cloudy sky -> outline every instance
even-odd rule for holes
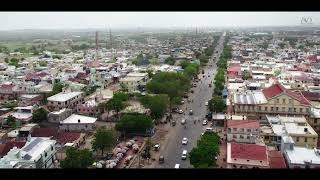
[[[320,12],[0,12],[0,30],[27,29],[67,29],[72,28],[76,29],[89,28],[125,28],[148,27],[199,27],[203,26],[218,27],[233,26],[237,27],[242,26],[274,26],[301,25],[301,17],[311,17],[313,24],[320,25]]]

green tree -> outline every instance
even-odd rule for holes
[[[165,113],[168,107],[168,103],[169,104],[167,96],[161,95],[156,95],[150,96],[152,95],[149,95],[145,96],[141,96],[140,99],[139,99],[143,106],[150,109],[151,111],[151,117],[154,119],[158,119],[162,117]]]
[[[243,80],[247,80],[251,78],[251,76],[249,72],[245,70],[244,72],[243,70],[242,78]]]
[[[121,117],[120,121],[116,124],[115,129],[123,133],[146,133],[147,130],[153,127],[153,123],[151,118],[149,116],[142,114],[136,113],[133,113],[129,114],[125,114]]]
[[[219,139],[220,139],[217,133],[213,132],[205,132],[201,138],[197,143],[197,147],[194,147],[189,154],[190,159],[190,163],[196,168],[206,168],[215,167],[216,165],[216,161],[215,157],[216,157],[220,154],[219,147]]]
[[[3,102],[2,107],[6,108],[10,108],[11,110],[16,107],[17,107],[18,103],[17,101],[8,101],[4,103]]]
[[[197,59],[201,56],[201,52],[197,51],[195,51],[194,54]]]
[[[39,64],[41,66],[47,66],[47,62],[45,61],[40,61]]]
[[[225,100],[220,96],[215,96],[208,102],[209,106],[209,110],[212,112],[214,111],[217,112],[223,112],[226,108]]]
[[[61,82],[58,82],[54,84],[52,90],[53,91],[49,93],[48,96],[49,97],[59,93],[63,91],[62,90],[64,86]]]
[[[150,64],[154,65],[158,65],[159,63],[159,62],[158,58],[153,58],[149,60]]]
[[[128,92],[128,86],[124,83],[122,82],[120,83],[121,91],[126,92]]]
[[[48,116],[48,112],[43,108],[40,108],[38,109],[32,113],[32,122],[38,123],[43,121],[46,120],[47,120]]]
[[[104,127],[99,127],[101,128],[98,128],[94,135],[94,138],[92,142],[92,146],[95,151],[101,150],[101,155],[103,156],[105,150],[110,150],[108,149],[112,148],[115,143],[115,134],[112,130],[108,130]]]
[[[19,63],[18,65],[19,62],[19,59],[15,58],[12,58],[9,63],[9,65],[17,67],[19,67]]]
[[[111,98],[108,102],[107,100],[106,106],[108,110],[108,111],[113,110],[116,112],[118,118],[119,116],[119,112],[123,109],[125,108],[125,104],[119,99],[115,98]]]
[[[63,168],[86,168],[92,165],[94,161],[92,152],[87,149],[80,150],[73,147],[69,147],[66,151],[66,158],[60,162],[60,167]]]
[[[11,115],[7,117],[6,121],[7,125],[11,127],[12,128],[16,128],[17,127],[17,123],[16,118]]]
[[[116,92],[113,96],[113,98],[118,99],[122,101],[127,101],[129,99],[129,95],[127,93],[121,92]]]
[[[165,64],[174,65],[175,63],[175,59],[171,56],[166,59],[165,60]]]

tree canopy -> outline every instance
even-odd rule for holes
[[[16,128],[18,126],[17,123],[16,118],[11,115],[7,117],[6,121],[7,125],[11,127],[12,128]]]
[[[43,108],[40,108],[38,109],[32,113],[32,121],[36,123],[43,122],[41,121],[47,120],[48,116],[48,112]]]
[[[163,117],[168,107],[168,103],[169,104],[167,96],[161,95],[156,95],[150,96],[152,95],[148,95],[146,96],[141,96],[140,99],[139,99],[143,106],[150,109],[151,111],[151,116],[153,119],[157,119]]]
[[[143,114],[135,113],[132,113],[128,114],[124,114],[121,118],[119,122],[117,123],[115,127],[117,131],[128,133],[146,133],[147,130],[153,127],[153,123],[151,118],[148,116]]]
[[[73,147],[69,147],[66,151],[66,158],[60,162],[60,167],[63,168],[86,168],[93,164],[94,161],[92,152],[87,149],[80,150]]]
[[[171,56],[166,59],[165,60],[165,64],[174,65],[175,63],[175,59]]]
[[[204,168],[215,167],[216,165],[216,161],[215,157],[219,155],[219,136],[214,132],[205,132],[201,138],[197,143],[197,147],[193,148],[189,154],[190,158],[190,163],[196,168]]]
[[[92,146],[95,151],[100,150],[103,157],[103,155],[105,150],[109,150],[115,143],[115,134],[112,130],[108,130],[104,127],[101,127],[97,129],[94,135],[94,138],[92,142]]]
[[[209,109],[211,112],[215,112],[213,111],[220,113],[218,112],[222,112],[224,111],[226,107],[225,100],[220,96],[214,96],[211,100],[210,99],[208,103],[209,105]]]

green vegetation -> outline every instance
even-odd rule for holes
[[[208,106],[210,111],[212,112],[221,113],[219,112],[224,112],[226,108],[225,100],[220,96],[215,96],[210,100],[209,100],[208,104],[210,105]]]
[[[280,43],[278,44],[281,49],[283,49],[284,48],[286,44],[284,43]]]
[[[250,74],[250,71],[249,73],[246,69],[244,72],[243,70],[242,78],[243,80],[247,80],[251,78],[252,78]]]
[[[153,119],[157,119],[162,118],[166,111],[168,107],[168,103],[169,104],[167,96],[163,95],[149,95],[145,96],[141,96],[139,99],[143,106],[150,109],[151,111],[151,116]]]
[[[87,149],[80,150],[73,147],[69,147],[66,151],[66,158],[60,162],[60,167],[63,168],[86,168],[92,165],[94,161],[92,152]]]
[[[8,126],[15,129],[18,125],[17,120],[16,122],[16,118],[11,115],[7,117],[6,122]]]
[[[105,103],[106,108],[108,111],[109,112],[110,110],[114,110],[117,114],[118,118],[119,116],[119,112],[125,108],[126,107],[126,103],[125,105],[124,101],[127,101],[129,97],[129,95],[123,92],[118,92],[114,94],[112,98]]]
[[[90,47],[91,46],[85,43],[80,44],[82,45],[73,45],[71,46],[72,50],[76,51],[89,49]]]
[[[8,64],[12,66],[19,67],[21,66],[17,63],[19,63],[19,59],[15,58],[12,58]]]
[[[115,133],[111,130],[107,130],[104,126],[99,128],[98,128],[94,135],[94,138],[92,142],[92,146],[95,151],[101,150],[101,155],[103,156],[105,150],[110,150],[113,146],[115,143]]]
[[[49,93],[48,97],[52,96],[61,92],[62,92],[62,90],[64,86],[61,82],[58,82],[54,84],[53,87],[52,91],[53,92]]]
[[[135,113],[129,113],[131,114],[126,114],[122,116],[120,121],[116,124],[115,128],[119,131],[126,134],[127,133],[147,133],[145,132],[153,127],[153,123],[151,118],[148,116],[143,114]]]
[[[37,123],[47,120],[48,116],[48,112],[43,108],[40,108],[38,109],[32,113],[32,122]]]
[[[197,146],[198,147],[193,148],[189,154],[190,159],[190,163],[196,168],[205,168],[216,167],[216,159],[215,159],[219,154],[220,153],[219,148],[219,136],[214,132],[206,132],[206,134],[205,132],[199,141],[198,139]]]
[[[96,90],[97,89],[101,86],[93,85],[95,86],[85,86],[87,87],[83,88],[83,91],[86,97],[87,96],[93,94]]]
[[[17,101],[7,101],[3,103],[2,106],[4,108],[10,108],[11,110],[16,107],[17,107],[18,103]]]
[[[190,82],[190,78],[187,77],[185,73],[165,72],[161,72],[154,75],[152,80],[147,83],[147,91],[154,94],[167,94],[169,98],[170,106],[169,104],[170,110],[173,104],[178,104],[181,100],[181,98],[185,91],[187,91],[189,87]]]
[[[174,65],[175,63],[175,59],[171,56],[166,59],[165,60],[165,64]]]
[[[39,64],[41,66],[47,66],[47,61],[40,61]]]

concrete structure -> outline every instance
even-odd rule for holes
[[[284,136],[281,142],[281,146],[282,146],[281,150],[283,154],[289,168],[320,168],[320,150],[315,148],[313,149],[308,148],[304,147],[295,146],[295,144],[293,140],[290,136]]]
[[[313,129],[307,122],[304,116],[295,117],[279,116],[266,116],[268,120],[269,124],[270,125],[262,126],[261,129],[261,136],[265,143],[268,144],[277,146],[280,150],[281,139],[282,141],[282,136],[291,136],[297,146],[307,147],[310,148],[317,147],[318,137],[318,135]]]
[[[19,98],[19,104],[17,105],[22,106],[33,106],[35,104],[39,104],[41,99],[42,99],[42,96],[38,94],[22,94]]]
[[[144,81],[144,77],[126,77],[121,79],[120,80],[120,84],[126,88],[124,89],[127,89],[129,93],[134,92],[139,92],[139,86],[144,86],[146,85],[146,81]]]
[[[33,138],[32,139],[30,135],[27,142],[23,148],[19,149],[15,147],[9,151],[7,155],[0,159],[0,168],[38,168],[36,169],[43,168],[52,168],[54,167],[54,163],[56,159],[56,152],[55,145],[56,141],[54,140],[50,140],[47,138],[38,138],[40,137]]]
[[[228,120],[227,123],[227,140],[229,141],[233,141],[241,143],[255,143],[258,138],[259,138],[260,130],[260,126],[258,121],[256,120]]]
[[[68,108],[72,109],[76,107],[76,105],[80,104],[84,101],[83,100],[82,92],[62,92],[47,98],[48,102],[47,106],[49,110],[53,111],[57,111],[62,109],[64,108]]]
[[[62,109],[58,111],[50,112],[48,115],[48,121],[51,122],[55,123],[59,123],[68,117],[72,114],[72,110],[71,109],[67,109],[66,108]]]
[[[98,118],[96,118],[85,116],[74,114],[73,114],[61,122],[60,123],[59,128],[60,130],[69,131],[93,131],[95,127],[95,123],[97,119]]]

